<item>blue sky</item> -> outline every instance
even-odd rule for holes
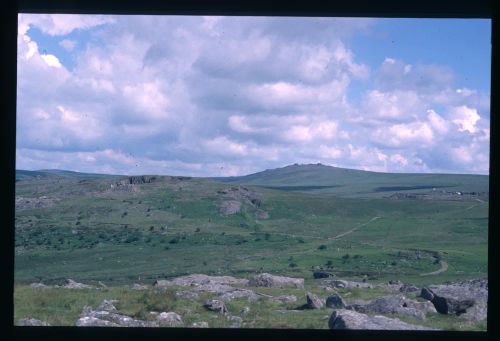
[[[21,169],[39,169],[56,168],[80,171],[128,174],[181,174],[199,176],[239,175],[296,163],[321,163],[335,166],[387,172],[435,172],[487,174],[489,168],[490,20],[438,19],[191,17],[59,15],[22,14],[19,18],[18,53],[18,110],[16,168]]]

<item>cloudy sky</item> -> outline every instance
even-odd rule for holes
[[[436,172],[489,174],[490,81],[490,20],[432,19],[302,18],[256,17],[50,15],[20,14],[18,30],[18,75],[16,168],[21,169],[63,169],[87,172],[126,174],[161,174],[207,176],[242,175],[295,163],[319,163],[342,167],[388,172]]]

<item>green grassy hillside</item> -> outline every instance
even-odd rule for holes
[[[396,192],[423,191],[407,187],[424,186],[451,186],[455,189],[479,192],[487,190],[487,177],[464,175],[395,175],[338,169],[324,166],[289,166],[275,171],[270,171],[225,182],[201,178],[158,176],[149,182],[131,185],[127,177],[111,176],[69,176],[65,173],[38,177],[27,177],[16,183],[16,236],[15,283],[45,282],[56,283],[68,278],[84,282],[101,281],[109,285],[145,282],[192,273],[227,274],[244,277],[263,271],[303,277],[312,282],[312,268],[325,268],[341,277],[359,279],[367,276],[373,281],[401,280],[418,284],[482,277],[487,274],[487,244],[488,210],[487,196],[419,200],[388,198],[388,192],[379,188],[398,187]],[[221,212],[221,204],[239,202],[240,210],[232,215]],[[312,189],[298,191],[267,188],[278,186],[316,186]],[[420,276],[439,269],[442,260],[448,264],[448,270],[434,276]],[[348,188],[353,188],[355,195],[348,197]],[[254,185],[239,186],[235,180]],[[324,189],[318,186],[339,186]]]
[[[353,197],[367,196],[378,197],[388,196],[397,192],[404,192],[421,193],[446,191],[461,192],[488,192],[489,181],[488,176],[482,175],[458,174],[422,174],[400,173],[383,173],[339,168],[317,164],[301,165],[295,164],[281,168],[269,170],[245,176],[216,178],[217,180],[222,182],[261,186],[288,191],[295,191],[337,195]]]

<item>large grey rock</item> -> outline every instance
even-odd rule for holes
[[[343,299],[340,295],[336,294],[329,296],[326,300],[326,307],[331,308],[338,309],[342,309],[346,307],[346,305]]]
[[[76,323],[76,326],[102,326],[107,327],[111,326],[130,327],[150,327],[157,326],[157,323],[148,321],[138,320],[124,314],[117,312],[114,304],[118,301],[109,300],[111,301],[104,300],[100,305],[98,309],[94,310],[89,306],[84,307],[80,316]]]
[[[203,306],[209,310],[217,312],[223,314],[224,314],[229,311],[228,310],[223,301],[212,299],[211,300],[207,300]]]
[[[432,285],[427,288],[422,288],[421,296],[431,301],[438,312],[444,314],[455,314],[469,320],[480,321],[487,319],[488,284],[488,279],[479,279],[477,280],[469,280],[458,283],[439,285]]]
[[[181,316],[178,314],[174,312],[163,312],[156,316],[156,322],[157,320],[159,326],[162,327],[178,327],[183,325],[183,321]]]
[[[16,325],[21,326],[50,326],[50,324],[48,322],[36,319],[30,318],[28,319],[21,319],[18,321]]]
[[[434,313],[437,311],[427,303],[409,299],[403,295],[399,295],[391,295],[379,297],[368,301],[358,301],[350,302],[346,305],[346,309],[353,310],[362,313],[375,313],[387,315],[387,314],[392,315],[394,314],[411,317],[417,319],[424,320],[427,313]]]
[[[304,279],[300,278],[296,278],[281,276],[272,275],[268,273],[263,273],[255,276],[248,283],[249,286],[260,287],[276,287],[280,288],[289,287],[304,288]]]
[[[333,311],[328,323],[330,329],[353,329],[376,330],[423,330],[432,329],[427,327],[406,323],[394,318],[390,318],[383,316],[375,315],[377,316],[369,316],[365,314],[350,310],[340,309]]]
[[[321,309],[324,307],[324,303],[323,300],[318,297],[315,294],[308,292],[306,294],[306,300],[307,302],[305,307],[303,308],[312,309]]]

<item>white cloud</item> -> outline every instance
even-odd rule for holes
[[[450,110],[450,114],[452,118],[452,122],[458,126],[460,131],[467,131],[471,133],[476,133],[476,123],[481,119],[476,109],[465,106],[461,106],[459,107],[455,107]]]
[[[109,16],[91,15],[65,14],[27,14],[23,13],[18,16],[19,24],[18,29],[19,33],[24,34],[28,31],[29,26],[35,26],[43,32],[53,36],[59,36],[66,35],[77,29],[86,29],[105,24],[114,22],[113,18]]]
[[[62,65],[57,57],[51,54],[42,54],[41,57],[47,65],[52,67],[61,68],[62,66]]]

